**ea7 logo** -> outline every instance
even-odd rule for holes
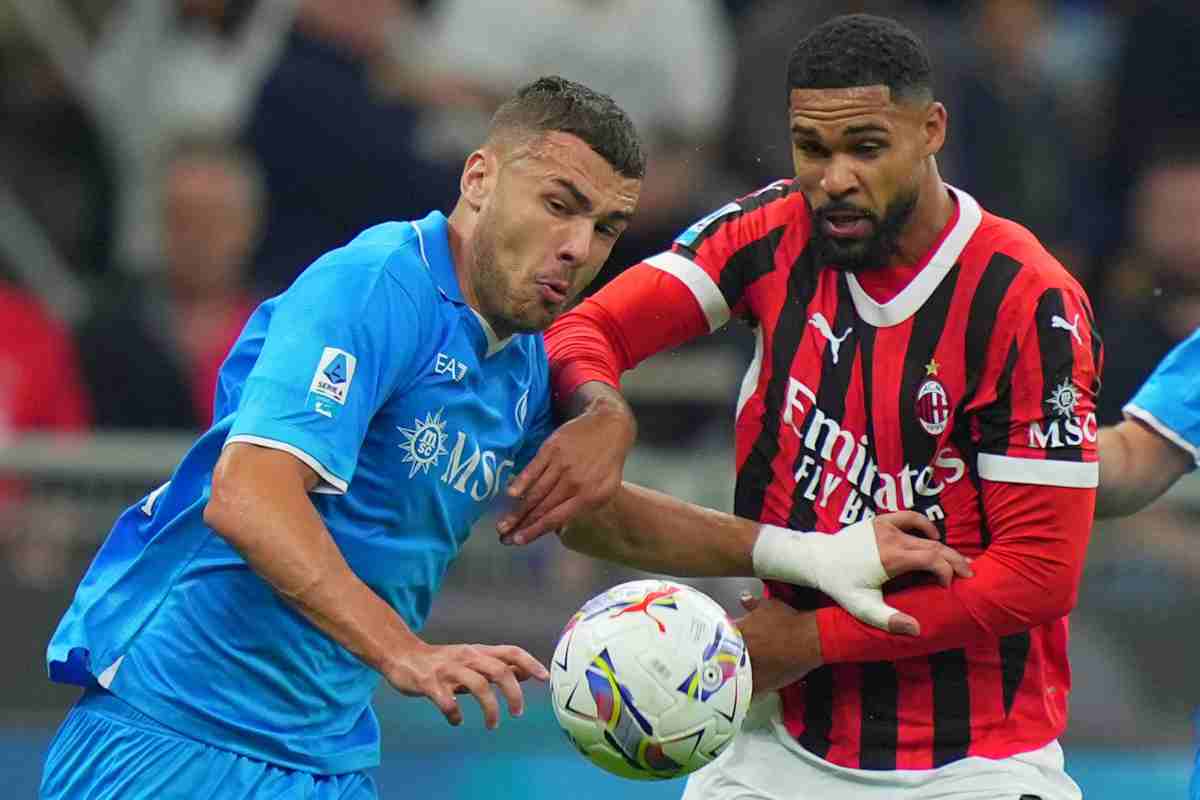
[[[448,375],[456,382],[461,381],[466,375],[468,368],[466,364],[446,354],[439,352],[436,357],[435,364],[435,373],[441,375]]]
[[[1084,441],[1095,443],[1098,438],[1098,423],[1095,413],[1090,412],[1085,416],[1074,415],[1063,418],[1053,418],[1033,422],[1029,427],[1028,446],[1032,448],[1051,449],[1066,446],[1080,446]]]

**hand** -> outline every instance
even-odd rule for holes
[[[938,541],[939,533],[931,521],[921,513],[910,511],[900,511],[875,517],[873,522],[880,561],[889,579],[914,571],[926,571],[934,573],[942,587],[948,587],[955,576],[962,577],[973,577],[969,559]]]
[[[510,497],[519,499],[516,507],[497,522],[497,529],[503,543],[520,545],[530,543],[546,533],[560,529],[577,514],[594,510],[611,501],[620,486],[624,463],[633,443],[636,427],[628,408],[621,402],[601,409],[587,411],[562,425],[543,444],[534,458],[509,486],[507,492]]]
[[[747,593],[741,596],[742,605],[749,613],[735,622],[745,641],[751,664],[753,696],[780,689],[800,679],[812,670],[822,665],[820,642],[815,613],[798,611],[781,601],[769,598],[755,598]]]
[[[486,727],[491,730],[498,726],[500,719],[499,705],[491,686],[496,686],[505,697],[511,716],[521,716],[524,711],[524,700],[519,682],[533,677],[545,682],[550,676],[545,667],[523,649],[513,646],[463,645],[438,646],[422,643],[419,647],[397,656],[384,672],[385,677],[393,687],[407,696],[429,698],[452,726],[460,725],[463,720],[462,711],[454,695],[470,692],[482,707]]]

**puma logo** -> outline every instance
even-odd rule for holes
[[[1076,314],[1072,323],[1068,323],[1063,317],[1054,314],[1051,319],[1052,328],[1065,330],[1069,331],[1078,344],[1083,345],[1081,336],[1078,329],[1080,319],[1080,315]]]
[[[833,363],[837,364],[839,360],[839,354],[841,343],[852,333],[852,328],[848,327],[840,337],[835,336],[829,323],[822,313],[818,312],[813,315],[809,321],[824,338],[828,341]]]

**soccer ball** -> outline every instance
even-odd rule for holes
[[[618,585],[587,602],[566,624],[553,655],[550,679],[554,712],[567,737],[582,754],[601,768],[624,777],[643,780],[669,779],[688,774],[711,762],[730,744],[740,728],[751,698],[751,667],[742,636],[720,606],[703,593],[685,585],[659,580],[639,580]]]

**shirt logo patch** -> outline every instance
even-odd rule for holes
[[[930,377],[918,388],[916,407],[918,420],[922,428],[930,435],[937,436],[946,430],[950,417],[951,407],[948,395],[942,383],[935,377]]]
[[[467,364],[444,353],[440,352],[436,355],[435,366],[435,373],[441,375],[449,375],[456,382],[460,382],[465,376],[468,370]]]
[[[730,202],[701,219],[688,228],[676,238],[675,243],[689,248],[699,237],[710,224],[725,216],[741,210],[740,204],[734,202]]]
[[[1064,418],[1072,416],[1079,398],[1079,394],[1069,377],[1055,387],[1046,401],[1053,413]]]
[[[435,414],[426,414],[425,420],[415,419],[412,428],[396,427],[406,440],[399,445],[404,452],[402,463],[411,463],[409,478],[414,477],[418,470],[428,474],[431,467],[437,466],[440,458],[448,453],[445,444],[448,436],[445,431],[446,421],[442,418],[443,409],[439,409]]]
[[[809,321],[824,338],[828,341],[833,363],[837,364],[839,360],[839,355],[840,347],[843,342],[852,332],[852,328],[847,328],[840,337],[836,337],[829,322],[822,313],[818,312],[813,315]]]
[[[1080,314],[1075,314],[1073,321],[1069,322],[1064,318],[1058,315],[1051,316],[1051,326],[1055,329],[1060,329],[1068,331],[1079,345],[1083,344],[1079,330]]]
[[[528,408],[529,390],[526,389],[517,402],[514,412],[515,420],[519,429],[523,431],[525,426]]]
[[[331,408],[311,396],[316,395],[332,400],[341,405],[345,404],[347,394],[351,385],[356,367],[356,357],[343,350],[325,346],[310,386],[310,407],[325,416],[332,416]]]

